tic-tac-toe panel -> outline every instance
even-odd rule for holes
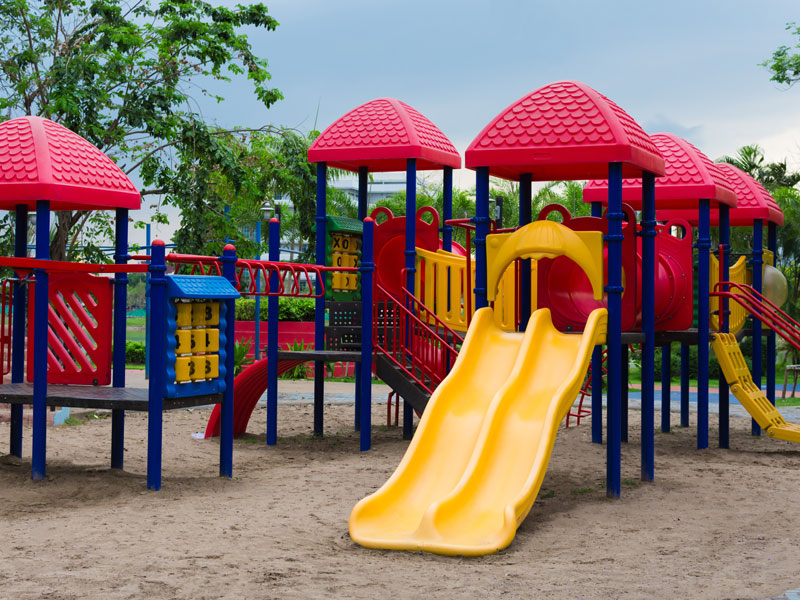
[[[344,217],[328,216],[326,222],[326,264],[333,267],[350,268],[355,268],[359,266],[361,253],[362,223],[358,220]],[[360,300],[360,277],[358,272],[334,271],[329,273],[326,278],[326,298],[330,300],[345,301],[351,301]]]

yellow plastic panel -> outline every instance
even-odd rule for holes
[[[192,357],[188,356],[177,357],[175,363],[176,382],[186,382],[191,380],[192,366]]]
[[[207,302],[204,309],[205,311],[205,326],[219,326],[220,302]]]
[[[215,354],[208,354],[202,357],[204,359],[203,366],[203,378],[211,379],[219,377],[219,355]]]
[[[732,333],[738,333],[745,325],[748,315],[747,311],[740,305],[733,300],[728,300],[729,318],[729,331]],[[747,262],[745,256],[741,256],[734,265],[729,267],[729,281],[743,284],[747,283]],[[718,314],[720,297],[710,297],[710,325],[713,330],[719,331],[719,319]],[[719,281],[719,262],[715,255],[710,255],[710,291],[714,291],[714,287]],[[736,294],[736,289],[732,291]]]
[[[205,352],[219,352],[219,329],[215,328],[208,328],[204,330],[205,338]]]
[[[332,254],[332,266],[337,267],[344,267],[348,268],[357,266],[357,255],[353,254],[341,253],[336,252]]]
[[[192,304],[187,302],[176,302],[176,325],[180,328],[187,328],[192,327]]]
[[[206,344],[206,329],[196,329],[191,331],[192,353],[202,353],[207,351]]]
[[[786,424],[770,427],[767,431],[768,436],[777,439],[798,443],[800,443],[800,426],[796,424],[792,424],[786,423]]]
[[[192,327],[205,327],[207,323],[207,313],[206,308],[211,303],[201,302],[194,302],[191,304],[192,308]]]
[[[427,509],[435,501],[444,497],[457,483],[469,460],[485,414],[492,399],[508,378],[523,340],[523,334],[504,332],[495,324],[491,310],[486,308],[476,312],[453,369],[433,393],[424,412],[415,435],[394,474],[377,492],[359,502],[352,511],[349,525],[351,537],[357,542],[368,547],[407,549]]]
[[[594,345],[605,341],[607,310],[598,308],[591,315],[582,335],[561,334],[553,327],[548,308],[533,313],[524,335],[513,368],[484,411],[478,435],[450,437],[450,430],[435,428],[427,424],[448,424],[449,419],[461,414],[461,402],[469,397],[469,406],[479,405],[476,396],[492,391],[478,386],[503,365],[499,356],[486,370],[461,362],[462,367],[473,367],[465,373],[455,373],[458,366],[434,393],[438,403],[428,406],[412,443],[396,472],[380,490],[357,504],[350,517],[350,535],[358,543],[370,547],[428,551],[445,554],[477,555],[490,553],[507,546],[530,509],[541,485],[559,425],[574,400],[585,375]],[[482,359],[496,355],[499,348],[487,339],[478,339],[476,328],[487,328],[485,309],[477,312],[468,334],[468,342],[482,344]],[[447,438],[437,453],[416,451],[437,444],[440,437]],[[447,461],[450,454],[468,454],[470,460]]]
[[[331,250],[338,252],[350,252],[354,253],[358,251],[359,247],[359,238],[355,236],[340,234],[331,234]]]
[[[201,356],[196,355],[191,357],[190,372],[190,376],[192,380],[201,380],[206,378],[205,371],[205,362],[206,356]]]
[[[192,352],[191,346],[192,338],[192,330],[186,329],[188,330],[177,330],[175,334],[176,345],[175,352],[177,354],[191,354]]]

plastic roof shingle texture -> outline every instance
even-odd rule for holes
[[[325,162],[334,167],[355,171],[364,166],[373,172],[396,171],[406,171],[406,159],[417,159],[417,170],[437,169],[446,166],[461,168],[461,158],[454,146],[440,130],[416,109],[396,99],[382,98],[365,103],[349,112],[330,125],[313,143],[309,149],[308,155],[311,162]]]
[[[33,210],[37,200],[50,200],[52,210],[76,210],[121,208],[140,209],[140,196],[134,185],[115,163],[82,137],[54,122],[40,117],[25,116],[0,123],[0,208],[12,210],[22,203]]]
[[[538,89],[521,98],[497,115],[473,140],[466,152],[466,166],[470,168],[488,167],[491,174],[509,179],[518,179],[522,173],[531,173],[534,180],[583,179],[608,176],[608,162],[622,162],[624,175],[636,175],[645,170],[659,174],[663,173],[663,162],[657,149],[639,125],[619,105],[581,82],[565,81],[553,83]]]
[[[709,199],[714,204],[720,203],[732,206],[736,206],[736,194],[726,177],[708,157],[687,141],[673,134],[667,133],[659,133],[649,136],[665,160],[665,175],[656,179],[655,188],[656,207],[674,209],[697,209],[700,199]],[[608,181],[597,179],[588,182],[584,188],[584,201],[589,202],[596,201],[607,202]],[[623,201],[637,209],[641,208],[641,179],[624,179],[623,184]]]

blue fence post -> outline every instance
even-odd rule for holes
[[[696,245],[698,252],[698,280],[697,284],[698,302],[698,402],[697,449],[708,449],[709,390],[709,283],[709,254],[711,246],[710,231],[710,201],[702,198],[699,202],[698,235]]]
[[[776,334],[774,330],[770,328],[767,335],[767,391],[767,397],[774,406],[776,397],[775,392],[775,382],[776,376],[775,372],[776,364]],[[767,248],[772,252],[774,264],[777,257],[777,227],[775,223],[769,222],[768,227]]]
[[[452,251],[452,241],[453,227],[447,223],[452,217],[453,181],[453,168],[448,166],[443,166],[443,221],[441,229],[442,233],[442,249],[448,252]]]
[[[147,488],[158,491],[161,487],[162,439],[163,419],[163,395],[165,383],[165,352],[164,348],[166,331],[166,284],[165,246],[163,240],[155,239],[151,246],[151,260],[148,269],[150,276],[149,294],[151,299],[150,372],[148,402],[148,444],[147,467]]]
[[[235,298],[225,299],[226,307],[226,316],[225,347],[226,357],[225,364],[226,372],[225,376],[226,384],[220,414],[220,460],[219,473],[221,477],[232,478],[233,443],[234,389],[235,349]],[[222,262],[222,274],[236,289],[236,267],[237,259],[235,246],[226,243],[220,262]]]
[[[721,247],[722,281],[729,281],[730,228],[729,217],[729,207],[725,205],[719,205],[719,242]],[[724,377],[720,371],[719,384],[719,448],[729,448],[729,388]],[[721,332],[725,333],[729,332],[729,302],[727,298],[720,298],[718,316]]]
[[[34,333],[33,374],[33,419],[32,452],[32,480],[43,480],[46,474],[46,417],[48,336],[49,274],[45,269],[35,269]],[[36,259],[49,260],[50,201],[39,200],[36,204]]]
[[[260,360],[261,353],[260,340],[261,321],[260,312],[261,296],[257,294],[255,298],[254,338],[254,361]],[[259,253],[253,258],[256,260],[261,260],[262,225],[260,215],[256,227],[256,242],[259,248]],[[256,270],[254,276],[254,285],[256,293],[260,291],[260,270]]]
[[[603,398],[603,379],[602,346],[597,344],[593,350],[591,362],[592,370],[592,382],[591,386],[592,392],[591,402],[592,422],[592,443],[602,444],[603,440],[603,426],[602,422],[603,412],[602,402]],[[591,217],[602,218],[602,202],[591,202]]]
[[[753,249],[751,262],[752,268],[753,287],[757,292],[762,293],[763,243],[763,220],[755,219],[753,223]],[[752,369],[753,381],[758,388],[762,389],[762,323],[757,317],[752,317],[753,342]],[[752,419],[752,435],[761,436],[761,427]]]
[[[655,208],[655,175],[644,171],[642,181],[642,215],[641,219],[642,233],[642,328],[645,338],[642,348],[641,373],[642,386],[641,397],[642,404],[641,425],[641,480],[646,481],[654,481],[654,379],[655,333],[655,243],[656,231]]]
[[[487,291],[487,266],[486,239],[489,232],[490,219],[489,214],[489,167],[477,167],[476,172],[476,216],[471,220],[475,225],[475,236],[474,240],[475,254],[475,310],[488,306]]]
[[[15,282],[13,288],[11,371],[11,383],[24,383],[24,359],[26,331],[27,287],[25,283]],[[12,404],[10,418],[10,454],[19,458],[22,456],[23,404]],[[20,203],[16,208],[15,235],[15,257],[25,257],[27,253],[28,221],[28,207]],[[20,273],[15,273],[16,278],[20,279]]]
[[[326,260],[326,205],[327,167],[325,162],[317,163],[316,200],[316,247],[316,264],[324,267]],[[323,436],[324,418],[324,361],[314,361],[314,435]],[[321,296],[315,300],[315,325],[314,350],[319,353],[325,350],[325,304],[323,275],[317,275],[317,294]]]
[[[112,387],[117,388],[125,388],[126,349],[126,320],[128,273],[117,273],[114,278],[113,337],[113,352]],[[125,411],[120,409],[113,409],[112,417],[111,468],[122,469],[124,460],[124,441]],[[127,264],[129,259],[128,248],[128,209],[117,208],[115,226],[115,252],[114,256],[115,264]]]
[[[278,373],[279,297],[271,295],[268,297],[267,368],[268,373],[267,392],[267,421],[266,443],[271,446],[277,444],[277,414],[278,392]],[[269,240],[269,252],[268,257],[271,262],[278,262],[280,258],[280,221],[274,217],[270,219],[268,232]],[[268,284],[270,292],[278,291],[280,284],[278,270],[272,270]]]
[[[629,348],[628,344],[622,344],[621,349],[620,367],[621,371],[621,383],[620,438],[621,442],[628,443],[628,435],[629,417],[628,413],[629,403]]]
[[[531,292],[532,286],[531,259],[526,259],[521,261],[520,286],[519,303],[520,301],[520,320],[519,331],[525,331],[529,319],[532,311],[532,296]],[[519,202],[519,227],[523,227],[532,221],[532,173],[525,173],[520,175]]]
[[[671,404],[671,344],[666,344],[661,346],[661,431],[664,433],[669,433],[671,428],[671,416],[670,412]]]
[[[406,282],[406,288],[411,296],[415,296],[416,226],[416,176],[417,168],[416,159],[407,159],[406,174],[406,205],[405,238],[405,267],[407,275]],[[403,402],[403,439],[411,439],[413,427],[413,408],[404,397]],[[411,321],[407,319],[405,340],[406,344],[406,350],[410,352],[412,328]],[[406,308],[413,311],[413,306],[409,303]]]
[[[358,208],[357,217],[363,223],[367,216],[368,204],[368,167],[360,166],[358,174]],[[354,427],[357,432],[360,428],[361,406],[361,362],[356,362],[354,367],[355,385]],[[362,232],[362,254],[363,252],[363,230]],[[362,308],[363,306],[363,295],[362,297]]]
[[[150,326],[149,326],[151,317],[150,312],[151,302],[150,295],[146,293],[145,304],[145,380],[149,379],[150,359]],[[151,253],[151,225],[149,222],[146,226],[146,253]],[[146,290],[149,289],[149,281],[150,277],[149,272],[146,275]]]
[[[621,492],[621,363],[622,355],[621,332],[621,299],[624,289],[622,283],[622,221],[624,217],[622,210],[622,163],[609,163],[608,196],[608,209],[606,215],[609,230],[606,236],[608,251],[608,278],[605,290],[608,300],[607,369],[608,373],[607,414],[607,497],[618,498]]]
[[[369,450],[371,446],[371,393],[373,322],[373,276],[374,268],[373,255],[374,233],[374,221],[370,218],[364,219],[361,262],[360,268],[361,276],[362,309],[361,316],[361,378],[359,382],[361,387],[360,446],[361,451]]]
[[[690,358],[690,348],[689,344],[681,343],[680,348],[680,418],[682,427],[689,427],[690,423],[689,408],[689,392],[690,376],[689,372]]]

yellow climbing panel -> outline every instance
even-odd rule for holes
[[[773,406],[753,380],[738,343],[734,334],[727,334],[717,333],[712,335],[712,346],[727,381],[736,397],[759,425],[763,428],[769,437],[800,443],[800,425],[787,423],[777,409]]]

